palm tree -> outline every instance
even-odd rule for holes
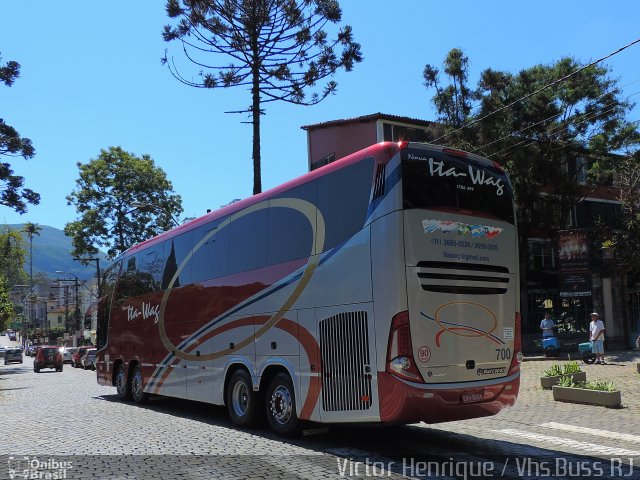
[[[33,287],[33,235],[38,235],[39,236],[42,229],[40,226],[31,222],[26,222],[23,228],[22,232],[26,233],[29,237],[30,251],[30,269],[29,273],[30,283],[30,289],[34,288]]]

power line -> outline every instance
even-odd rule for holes
[[[562,112],[559,112],[535,123],[497,139],[490,142],[482,145],[470,151],[474,153],[493,144],[511,137],[550,120],[562,114]],[[640,81],[640,78],[628,83],[620,87],[621,89]],[[565,120],[564,122],[574,121],[575,119],[585,115],[586,113],[581,114],[574,118]],[[625,100],[628,100],[632,97],[640,92],[640,90],[626,97]],[[609,92],[605,92],[593,100],[597,100],[610,93]],[[613,101],[603,106],[605,108],[616,103],[617,102]],[[547,104],[550,105],[555,102],[552,101]]]
[[[618,103],[616,100],[603,105],[603,110],[588,115],[586,112],[575,117],[567,119],[561,122],[556,126],[546,129],[543,133],[553,133],[559,129],[572,123],[578,125],[590,119],[616,111],[616,107],[607,109],[607,108]],[[513,132],[498,139],[478,147],[471,151],[472,154],[488,146],[516,135],[556,117],[561,114],[558,113],[515,132]],[[531,140],[529,137],[521,142],[507,147],[491,155],[497,155],[504,151],[509,149],[522,143]],[[624,99],[627,100],[640,93],[638,90]],[[530,142],[533,143],[540,140],[535,139]],[[632,124],[636,122],[628,122]]]
[[[530,93],[479,118],[465,124],[460,127],[437,138],[429,143],[436,143],[440,140],[460,131],[468,127],[476,124],[495,114],[512,107],[518,103],[531,97],[545,90],[550,87],[567,80],[571,77],[580,72],[595,65],[600,62],[607,59],[640,42],[640,38],[632,42],[607,55],[584,66],[564,76],[559,78],[548,84]]]

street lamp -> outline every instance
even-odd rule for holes
[[[175,226],[179,226],[180,224],[176,218],[169,212],[164,210],[163,208],[158,205],[142,202],[132,202],[131,205],[134,209],[154,209],[163,213],[167,213],[170,217]]]

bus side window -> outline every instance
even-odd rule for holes
[[[161,267],[161,288],[164,290],[168,288],[175,274],[178,272],[178,268],[182,267],[171,288],[175,288],[192,283],[192,273],[193,257],[186,265],[182,265],[194,246],[194,231],[188,231],[174,238],[172,238],[164,242],[164,255],[163,264]]]
[[[229,240],[229,227],[227,226],[219,229],[218,226],[226,219],[220,219],[200,227],[194,231],[193,238],[193,246],[198,245],[203,238],[208,236],[207,240],[194,253],[191,259],[191,268],[192,282],[201,282],[206,280],[220,277],[228,274]]]
[[[351,237],[363,228],[366,218],[372,185],[374,158],[370,157],[359,162],[331,173],[319,179],[318,188],[318,207],[324,217],[326,230],[326,237],[323,251],[327,251]]]
[[[230,229],[229,252],[229,273],[232,274],[247,271],[266,266],[267,258],[267,247],[268,209],[264,208],[237,218],[232,221],[228,228]]]
[[[271,201],[269,210],[268,245],[268,253],[267,264],[271,265],[307,257],[313,254],[313,236],[316,226],[316,216],[314,211],[311,220],[299,210],[300,206],[294,199],[304,200],[315,206],[317,202],[317,182],[314,181],[287,191],[279,195],[276,199],[283,199],[282,202]],[[283,202],[287,206],[271,206],[278,205]]]
[[[118,261],[106,270],[102,278],[101,293],[100,301],[97,312],[97,336],[96,340],[98,349],[106,344],[114,290],[122,262]]]

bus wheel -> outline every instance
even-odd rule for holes
[[[232,374],[227,387],[227,394],[226,398],[228,410],[232,421],[237,425],[245,427],[254,424],[257,416],[257,394],[253,391],[253,387],[250,376],[246,370],[239,369]]]
[[[131,397],[131,391],[128,384],[124,367],[121,363],[117,369],[115,376],[115,382],[117,391],[117,395],[120,400],[129,400]]]
[[[130,384],[129,388],[133,399],[135,403],[143,404],[147,402],[148,398],[148,394],[144,392],[144,382],[143,377],[140,366],[136,365],[131,375],[130,380]]]
[[[282,373],[278,373],[271,382],[267,391],[266,398],[266,409],[268,422],[273,430],[282,435],[291,436],[298,432],[299,422],[296,412],[295,396],[293,384],[288,374]]]

